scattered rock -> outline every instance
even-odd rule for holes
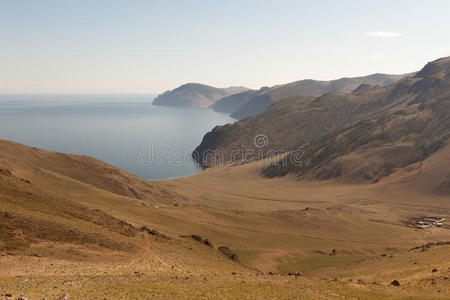
[[[232,260],[238,262],[240,262],[240,260],[236,253],[233,252],[229,247],[225,246],[222,246],[218,248],[219,251],[226,256]]]
[[[8,293],[1,295],[0,299],[5,300],[12,300],[13,298],[12,299],[12,294]]]
[[[185,238],[192,238],[194,240],[199,242],[212,248],[214,248],[213,244],[207,239],[203,239],[201,236],[197,235],[193,234],[195,235],[180,235],[180,237]]]
[[[204,239],[203,242],[204,244],[212,248],[214,248],[213,244],[207,239]]]
[[[334,248],[333,248],[330,253],[329,255],[333,256],[337,255],[337,250]]]
[[[69,295],[65,293],[65,294],[60,295],[57,299],[60,300],[68,300],[69,299]]]
[[[172,239],[168,236],[164,234],[157,231],[158,230],[151,229],[146,226],[142,226],[138,229],[142,232],[146,232],[151,235],[167,240],[168,240]]]
[[[296,277],[300,277],[304,275],[300,272],[290,272],[289,271],[288,276]]]
[[[237,275],[237,273],[236,272],[232,272],[231,275]]]
[[[422,248],[422,246],[416,246],[414,247],[409,249],[408,251],[411,251]]]
[[[400,285],[399,281],[395,280],[394,279],[391,283],[391,285],[399,287],[397,286],[401,286]]]
[[[134,274],[138,277],[140,278],[141,277],[145,275],[143,272],[135,271]]]
[[[450,245],[450,241],[444,242],[446,241],[443,241],[439,242],[435,242],[437,243],[432,242],[422,245],[416,246],[408,250],[410,251],[418,249],[423,249],[420,251],[425,251],[426,248],[431,248],[433,246],[437,246]]]
[[[273,272],[270,272],[266,273],[270,276],[274,276],[279,274],[274,272]]]
[[[27,298],[23,296],[20,296],[16,299],[19,300],[29,300]]]
[[[450,241],[446,241],[448,242],[439,242],[435,244],[439,246],[446,245],[450,245]]]
[[[427,248],[431,248],[431,247],[436,245],[436,243],[432,242],[430,242],[426,244],[425,247]]]
[[[20,181],[28,184],[32,184],[31,183],[29,180],[22,178],[21,177]]]
[[[166,240],[168,240],[172,239],[168,236],[153,229],[149,229],[151,230],[146,231],[150,234]]]
[[[360,278],[360,279],[357,280],[357,284],[364,285],[366,284],[366,281],[365,280]]]
[[[201,242],[202,241],[202,237],[198,235],[191,235],[191,238],[195,240],[196,241]]]
[[[432,270],[433,274],[434,273],[438,271],[438,270],[439,269],[435,268],[433,269]]]

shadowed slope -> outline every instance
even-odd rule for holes
[[[337,177],[345,177],[351,180],[358,181],[367,180],[375,182],[397,169],[422,161],[447,144],[450,136],[450,58],[444,58],[428,64],[416,76],[402,81],[389,89],[385,89],[383,97],[370,101],[367,93],[360,93],[354,101],[349,94],[344,98],[337,96],[321,97],[313,101],[310,106],[325,111],[330,109],[337,110],[343,103],[350,106],[350,114],[367,108],[378,107],[372,115],[364,116],[361,121],[342,130],[323,136],[306,145],[299,141],[298,146],[303,145],[302,149],[305,156],[305,164],[293,165],[289,157],[284,161],[265,169],[264,174],[268,176],[279,176],[289,172],[304,175],[313,176],[318,179],[327,179]],[[450,173],[450,166],[443,166]]]
[[[373,74],[368,76],[351,78],[345,78],[329,81],[305,80],[298,81],[282,85],[275,86],[260,94],[240,106],[231,116],[237,119],[243,119],[247,117],[254,116],[264,112],[268,108],[279,100],[295,96],[313,96],[317,97],[326,93],[339,94],[343,94],[351,92],[363,84],[378,85],[383,87],[392,84],[401,79],[412,74],[395,75],[385,74]]]
[[[209,107],[218,112],[222,112],[231,114],[235,112],[241,106],[245,104],[253,98],[269,89],[268,87],[263,87],[259,90],[250,90],[235,94],[221,98],[217,102]]]

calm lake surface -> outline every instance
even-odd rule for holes
[[[188,176],[201,172],[201,168],[191,160],[190,154],[201,141],[205,134],[215,126],[236,121],[227,115],[215,112],[209,109],[164,107],[151,105],[154,96],[150,95],[0,95],[0,139],[10,140],[32,146],[61,152],[88,155],[114,165],[143,178],[151,180]]]

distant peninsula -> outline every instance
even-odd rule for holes
[[[228,96],[248,90],[246,87],[240,87],[218,88],[197,83],[187,83],[177,88],[165,92],[154,99],[153,105],[167,106],[182,107],[209,107],[220,99]]]

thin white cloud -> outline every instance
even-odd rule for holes
[[[363,34],[365,35],[365,36],[381,38],[395,38],[403,36],[403,34],[402,33],[394,32],[367,32]]]

